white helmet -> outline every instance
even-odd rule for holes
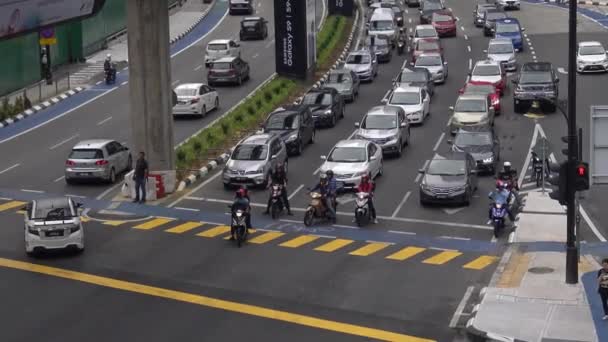
[[[509,161],[505,161],[503,164],[503,167],[508,168],[506,167],[510,168],[511,167],[511,163]]]
[[[111,59],[111,54],[108,53],[106,56],[107,59]]]

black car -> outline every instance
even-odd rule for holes
[[[485,3],[478,3],[473,11],[474,26],[479,27],[483,27],[484,23],[484,21],[483,16],[485,11],[489,9],[497,10],[498,9],[495,4]]]
[[[497,169],[498,161],[500,158],[500,143],[498,138],[494,133],[492,127],[486,126],[464,126],[459,129],[456,134],[454,140],[448,140],[448,143],[452,145],[452,151],[461,152],[467,152],[475,159],[478,171],[494,174]]]
[[[305,106],[288,106],[279,109],[271,113],[263,125],[264,133],[275,133],[280,135],[287,148],[288,153],[298,155],[302,153],[304,145],[313,143],[315,135],[315,127],[311,112],[309,108]]]
[[[239,85],[250,78],[250,65],[239,57],[224,57],[212,62],[208,70],[207,81],[208,85],[211,86],[221,83],[235,83]]]
[[[249,15],[253,14],[254,10],[253,4],[253,0],[229,0],[229,14],[233,15],[234,14],[249,14]]]
[[[405,0],[405,4],[409,7],[419,7],[421,3],[421,0]]]
[[[496,20],[508,18],[505,12],[498,9],[488,9],[483,12],[483,28],[485,36],[492,36],[494,32]]]
[[[432,203],[461,203],[465,205],[469,205],[474,193],[477,189],[478,183],[476,163],[473,157],[469,154],[465,152],[452,152],[446,156],[436,155],[429,163],[426,169],[418,170],[424,175],[420,184],[420,201],[421,205],[426,205]]]
[[[299,104],[308,108],[311,110],[314,121],[316,127],[323,126],[334,127],[339,119],[344,118],[344,99],[335,88],[322,88],[320,89],[314,89],[308,92],[302,99]]]
[[[398,75],[394,80],[394,88],[401,87],[421,87],[426,90],[429,95],[433,96],[435,84],[433,80],[432,75],[428,69],[419,67],[413,67],[411,68],[404,68]]]
[[[558,95],[558,86],[559,80],[551,62],[527,62],[521,68],[517,80],[511,80],[516,86],[514,93],[514,111],[517,113],[525,113],[536,100],[542,111],[551,113],[556,112]]]
[[[420,5],[419,9],[420,13],[420,24],[430,24],[432,17],[433,13],[440,11],[444,9],[444,5],[438,1],[434,1],[424,0]]]
[[[241,26],[239,36],[241,41],[248,39],[265,39],[268,35],[268,29],[267,25],[268,21],[261,17],[245,17],[241,22]]]

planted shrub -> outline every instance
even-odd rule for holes
[[[281,88],[280,84],[278,85],[273,88],[273,92],[277,95],[279,95],[281,91],[282,88]]]
[[[178,149],[176,156],[179,163],[184,163],[186,159],[186,152],[182,149]]]
[[[259,110],[262,107],[263,103],[261,98],[257,98],[255,102],[256,105]]]
[[[200,152],[201,152],[203,146],[199,138],[196,138],[193,143],[192,146],[193,150],[197,156],[200,156]]]
[[[270,102],[271,101],[273,97],[272,92],[267,90],[266,92],[265,90],[264,97],[267,102]]]
[[[230,129],[230,125],[228,121],[227,120],[223,120],[220,125],[222,131],[224,135],[228,135]]]
[[[248,114],[252,116],[255,114],[255,110],[252,106],[248,106],[247,109]],[[259,101],[258,108],[260,108],[262,103],[261,100],[258,100]],[[257,100],[256,102],[257,105]]]
[[[234,118],[236,122],[240,123],[242,122],[244,118],[242,113],[241,112],[237,112],[239,113],[236,113]]]

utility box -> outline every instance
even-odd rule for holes
[[[162,198],[158,196],[159,182],[162,186],[163,195],[164,197],[164,186],[162,182],[157,181],[158,177],[162,179],[162,175],[156,175],[154,176],[150,175],[146,183],[146,201],[153,201]],[[128,173],[125,176],[121,192],[122,196],[128,198],[135,199],[135,182],[133,179],[134,172],[133,170]]]
[[[353,16],[355,7],[354,0],[328,0],[328,15],[340,15],[349,17]]]

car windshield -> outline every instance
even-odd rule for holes
[[[467,146],[487,146],[492,144],[492,139],[490,133],[486,132],[460,132],[456,135],[454,143],[455,145],[464,147]]]
[[[579,50],[579,54],[582,55],[604,55],[605,53],[605,49],[601,46],[581,46]]]
[[[454,110],[456,112],[486,112],[486,101],[481,99],[459,99],[456,103]]]
[[[228,48],[227,44],[222,43],[222,44],[215,43],[213,44],[208,44],[207,49],[207,50],[212,51],[217,51],[228,50]]]
[[[393,129],[397,127],[397,115],[368,115],[363,123],[362,128],[367,129]]]
[[[371,60],[370,56],[368,55],[357,54],[353,54],[348,56],[346,63],[349,64],[369,64]]]
[[[212,64],[212,69],[221,70],[228,70],[232,68],[232,67],[231,63],[227,62],[216,62]]]
[[[532,84],[537,83],[542,84],[547,83],[551,83],[552,81],[551,73],[545,72],[522,72],[519,81],[519,83],[528,84]]]
[[[439,66],[442,64],[441,57],[439,56],[421,56],[416,59],[416,63],[415,66]]]
[[[52,207],[46,206],[37,206],[32,214],[32,219],[41,219],[49,221],[58,220],[68,219],[74,217],[71,210],[69,206],[63,205],[58,207],[50,206]]]
[[[490,94],[495,92],[494,86],[492,85],[484,85],[486,84],[481,85],[477,84],[468,84],[465,89],[465,93],[478,94]]]
[[[267,157],[268,149],[266,145],[252,145],[245,144],[241,145],[238,145],[235,149],[232,155],[231,159],[235,160],[256,161],[265,160]]]
[[[329,156],[327,160],[331,162],[341,162],[358,163],[366,161],[366,149],[362,147],[336,147]]]
[[[400,76],[399,82],[404,82],[402,83],[409,82],[426,82],[427,80],[427,74],[424,72],[402,72]]]
[[[432,20],[435,22],[451,22],[453,18],[447,15],[443,15],[435,13]]]
[[[472,73],[472,75],[477,76],[494,76],[499,75],[501,74],[500,69],[497,65],[477,65],[474,69]]]
[[[387,47],[388,45],[388,41],[386,38],[382,38],[377,36],[372,40],[370,37],[367,42],[369,46],[381,47]]]
[[[103,154],[102,150],[98,149],[73,149],[70,154],[69,159],[103,159]]]
[[[299,115],[292,113],[278,113],[271,116],[267,121],[265,127],[268,130],[284,130],[297,129],[299,126]]]
[[[425,29],[420,29],[416,30],[416,32],[415,37],[420,38],[437,37],[437,34],[435,29],[427,28],[423,28]]]
[[[465,175],[466,169],[465,160],[443,160],[435,159],[430,162],[427,172],[427,174],[434,175],[454,176]]]
[[[513,53],[514,51],[513,45],[511,43],[501,44],[503,43],[499,44],[490,44],[488,49],[488,53],[491,54],[502,54]]]
[[[495,9],[495,6],[493,5],[480,5],[477,10],[478,15],[479,14],[481,14],[485,11],[491,9]]]
[[[425,11],[430,10],[438,10],[443,9],[443,8],[440,2],[437,2],[425,1],[423,10]]]
[[[249,20],[245,20],[247,21],[243,21],[242,24],[243,27],[255,27],[258,22],[259,21]]]
[[[420,93],[418,92],[408,92],[401,91],[393,93],[389,102],[390,104],[399,105],[415,105],[420,103]]]
[[[177,88],[175,91],[178,96],[193,96],[197,95],[197,93],[198,89],[194,88]]]
[[[330,105],[332,102],[332,98],[330,94],[326,93],[309,93],[304,96],[304,97],[302,101],[302,104],[309,105]]]
[[[519,25],[515,24],[507,24],[501,23],[497,25],[496,26],[496,33],[517,33],[521,30],[519,30]]]
[[[394,29],[393,22],[394,21],[386,20],[373,20],[375,21],[371,21],[370,26],[371,26],[371,30],[390,30]]]
[[[350,83],[352,80],[349,74],[345,73],[331,73],[329,76],[328,83]]]
[[[417,44],[417,50],[427,51],[430,50],[438,50],[440,49],[439,44],[437,41],[429,41],[419,40]]]
[[[504,13],[500,12],[486,12],[486,20],[491,21],[497,20],[499,19],[506,18],[506,16]]]

